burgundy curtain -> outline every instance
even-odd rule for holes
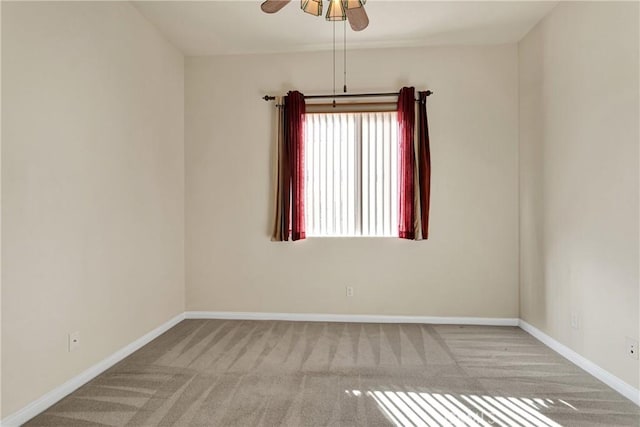
[[[430,199],[431,164],[430,151],[430,145],[426,107],[426,103],[428,92],[419,91],[418,122],[418,164],[419,190],[421,231],[422,239],[428,239],[429,221]]]
[[[278,191],[280,195],[276,203],[276,225],[273,238],[280,241],[295,240],[305,239],[304,192],[304,136],[305,102],[304,95],[297,91],[291,91],[284,99],[284,112],[280,117],[282,121],[283,137],[279,151]]]
[[[426,108],[426,99],[429,92],[419,92],[417,118],[415,107],[415,89],[411,87],[403,87],[400,92],[398,102],[399,144],[399,237],[405,239],[412,239],[419,240],[428,238],[430,199],[430,187],[431,171],[430,146]]]
[[[403,87],[400,91],[398,102],[399,146],[399,218],[398,216],[399,237],[405,239],[415,239],[414,222],[414,171],[415,167],[414,154],[415,98],[415,89],[412,87]]]

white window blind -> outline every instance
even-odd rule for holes
[[[306,113],[305,144],[305,216],[306,236],[398,236],[398,143],[397,112],[377,112],[373,113]]]

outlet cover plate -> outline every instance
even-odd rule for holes
[[[80,343],[80,333],[77,331],[68,334],[68,351],[71,352],[75,350],[79,347]]]
[[[639,358],[638,351],[638,341],[633,339],[629,337],[626,337],[626,349],[628,356],[636,360],[640,359]]]
[[[580,329],[580,318],[578,314],[576,313],[571,313],[571,318],[570,320],[571,328],[576,330]]]

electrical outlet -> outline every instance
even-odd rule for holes
[[[79,347],[80,343],[80,335],[78,331],[74,332],[72,332],[68,334],[68,351],[71,352],[75,350]]]
[[[347,286],[346,289],[346,296],[349,297],[353,297],[354,295],[354,288],[351,286]]]
[[[637,360],[639,359],[638,350],[638,341],[628,337],[626,339],[626,350],[628,355],[632,358]]]
[[[571,328],[576,329],[580,329],[580,319],[578,314],[576,313],[571,313],[571,318],[570,320],[571,324]]]

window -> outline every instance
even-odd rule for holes
[[[307,113],[305,133],[305,226],[307,236],[398,236],[398,132],[396,112],[377,112],[373,113]]]

